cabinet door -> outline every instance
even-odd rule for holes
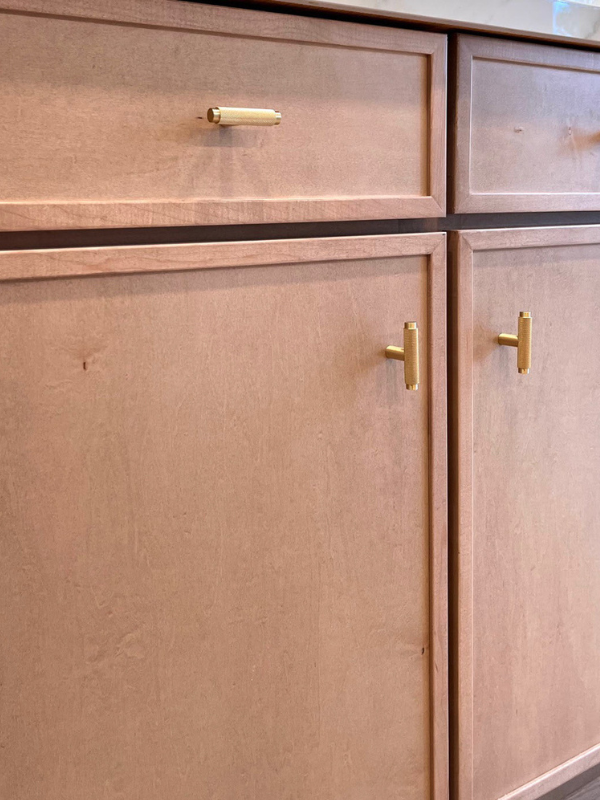
[[[0,257],[1,486],[3,580],[0,589],[0,637],[3,643],[0,796],[17,800],[166,799],[422,800],[446,798],[445,609],[444,235],[426,235],[3,253]],[[384,358],[387,344],[401,345],[404,321],[420,325],[422,383],[418,392],[406,391],[402,363]]]
[[[533,800],[600,761],[600,353],[600,226],[591,227],[469,232],[457,236],[458,248],[454,333],[458,356],[452,384],[453,441],[454,565],[456,583],[457,661],[455,706],[458,737],[454,753],[460,800]],[[533,314],[532,361],[530,374],[518,374],[516,349],[498,345],[499,333],[517,334],[517,318],[522,310]]]

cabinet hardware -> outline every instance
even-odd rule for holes
[[[519,374],[529,374],[531,366],[532,326],[532,314],[529,312],[520,312],[518,320],[518,335],[502,333],[498,335],[498,344],[505,346],[517,347],[517,366]]]
[[[214,107],[207,110],[207,118],[208,122],[223,126],[271,126],[280,125],[282,113],[271,109],[238,108],[231,107]]]
[[[419,344],[418,327],[416,322],[406,322],[404,325],[404,347],[390,346],[386,347],[385,354],[387,358],[404,361],[404,377],[407,390],[418,390],[418,386],[420,382],[419,357]]]

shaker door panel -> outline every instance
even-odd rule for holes
[[[445,645],[444,234],[425,235],[166,246],[0,253],[0,313],[2,561],[6,575],[0,590],[2,672],[0,796],[17,800],[189,799],[194,798],[441,800],[447,796]],[[406,392],[402,363],[384,358],[387,344],[400,344],[405,320],[418,320],[421,334],[421,388]]]
[[[457,312],[453,328],[458,349],[452,392],[457,440],[453,448],[456,485],[455,549],[457,676],[454,690],[459,732],[455,750],[460,800],[533,800],[600,761],[600,433],[600,352],[595,343],[600,339],[600,227],[467,232],[458,236],[458,270],[454,287]],[[517,317],[522,310],[533,314],[531,374],[518,374],[516,349],[498,345],[498,333],[517,334]]]

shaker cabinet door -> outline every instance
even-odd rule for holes
[[[451,388],[454,439],[452,449],[453,494],[458,503],[453,522],[457,670],[453,688],[458,736],[454,750],[459,800],[534,800],[600,761],[600,347],[600,226],[468,232],[458,235],[453,307],[457,310],[451,329],[457,355]]]
[[[105,800],[191,800],[316,800],[443,800],[447,795],[445,576],[445,236],[423,235],[0,253],[1,554],[0,631],[2,646],[0,796],[14,800]],[[417,321],[420,335],[420,388],[407,392],[403,362],[384,357],[387,345],[402,346],[406,321]]]

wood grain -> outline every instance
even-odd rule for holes
[[[55,1],[0,3],[0,35],[4,44],[0,91],[5,121],[0,127],[0,229],[9,230],[225,224],[437,216],[445,211],[445,113],[446,39],[441,35],[161,0],[127,3],[110,0],[103,3]],[[274,107],[283,113],[282,125],[274,128],[220,128],[204,120],[208,108],[215,105]]]
[[[15,250],[0,253],[0,281],[143,272],[177,271],[267,265],[279,266],[320,261],[368,260],[375,258],[404,257],[434,253],[440,243],[440,233],[426,233],[406,236],[390,235],[328,237],[313,239],[263,240],[236,242],[211,242],[196,244],[170,244],[150,246],[97,247],[41,250]]]
[[[599,362],[591,343],[599,332],[596,297],[600,291],[600,226],[558,229],[471,231],[455,235],[457,266],[452,281],[457,310],[451,334],[457,348],[453,372],[451,428],[456,426],[457,438],[451,450],[456,514],[453,524],[456,603],[454,613],[458,660],[453,688],[457,742],[454,767],[459,800],[533,800],[600,762],[600,628],[596,611],[600,600],[600,550],[598,546],[596,476],[600,469]],[[534,317],[533,368],[530,376],[517,375],[515,351],[497,345],[499,332],[515,332],[520,310],[531,310]]]
[[[462,35],[458,37],[457,93],[455,110],[453,210],[460,213],[534,212],[538,211],[595,210],[600,208],[600,122],[597,110],[597,100],[600,89],[600,53]]]
[[[64,251],[68,277],[57,279],[59,254],[52,254],[51,281],[38,268],[40,252],[18,254],[34,263],[27,280],[4,280],[0,294],[1,447],[0,519],[5,580],[0,584],[0,633],[2,644],[0,795],[15,800],[154,800],[199,798],[414,800],[447,799],[445,347],[445,236],[437,235],[345,241],[346,260],[333,257],[327,241],[283,242],[253,242],[254,258],[241,246],[193,245],[200,267],[211,258],[216,268],[181,269],[166,257],[160,273],[158,249],[134,272],[131,259],[144,260],[143,248],[124,248],[114,254],[110,274],[74,276],[73,263],[91,251]],[[406,392],[400,363],[385,360],[384,347],[400,339],[405,319],[419,319],[422,335],[422,390]]]

